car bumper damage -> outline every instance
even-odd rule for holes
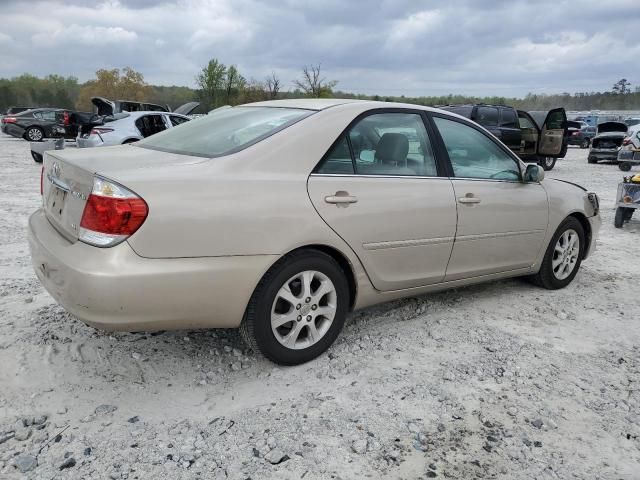
[[[139,257],[126,241],[112,248],[98,248],[79,242],[71,243],[58,233],[48,220],[43,210],[39,209],[29,219],[28,239],[34,270],[45,289],[68,311],[89,325],[106,330],[132,331],[195,328],[233,328],[239,326],[249,299],[255,287],[255,279],[260,278],[277,258],[272,255],[232,256],[223,257],[154,259]]]

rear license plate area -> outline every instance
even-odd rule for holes
[[[53,185],[49,198],[48,203],[47,210],[56,217],[60,218],[62,215],[66,201],[67,194],[68,192],[57,187],[58,186]]]

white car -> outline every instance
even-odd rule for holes
[[[125,112],[112,115],[113,120],[107,121],[100,125],[94,125],[87,133],[80,130],[76,140],[78,148],[120,145],[134,142],[189,121],[191,119],[185,115],[170,112],[148,111]]]

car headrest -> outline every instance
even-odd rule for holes
[[[398,133],[384,133],[380,139],[376,148],[375,158],[383,163],[399,165],[405,163],[409,150],[409,143],[407,138],[405,135]]]

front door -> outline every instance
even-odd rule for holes
[[[308,180],[308,192],[315,208],[330,227],[349,244],[362,263],[375,288],[382,291],[388,291],[437,283],[443,280],[452,249],[456,226],[456,205],[451,181],[444,176],[440,176],[432,146],[420,112],[396,110],[389,112],[384,110],[364,117],[340,137]]]
[[[519,161],[485,133],[466,123],[435,116],[434,121],[443,142],[452,167],[452,182],[457,203],[458,220],[456,237],[445,280],[449,281],[529,267],[534,263],[542,247],[548,223],[548,205],[546,191],[539,183],[524,183],[522,179]]]
[[[567,118],[564,108],[558,108],[549,111],[542,126],[539,144],[537,153],[541,156],[557,157],[562,158],[566,155],[568,142],[567,131]]]

